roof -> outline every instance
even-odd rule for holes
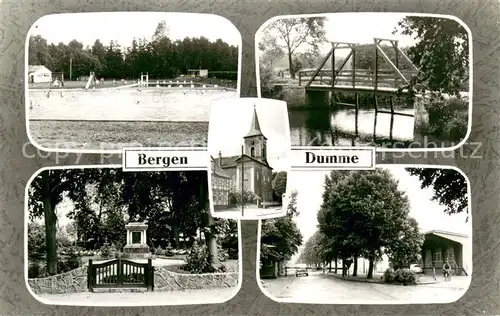
[[[235,156],[221,157],[221,156],[217,158],[212,158],[215,162],[216,165],[221,169],[226,169],[233,168],[237,167],[240,163],[241,159],[242,156],[248,159],[258,163],[272,169],[272,168],[267,162],[256,159],[247,155],[237,155]],[[220,166],[219,162],[221,162]]]
[[[212,172],[213,173],[220,177],[229,178],[231,178],[231,176],[224,170],[218,165],[218,160],[217,160],[212,157],[211,156],[211,160],[214,162]]]
[[[260,126],[256,109],[255,104],[254,106],[253,115],[251,124],[250,129],[246,136],[244,138],[252,137],[257,136],[262,136],[266,139],[267,139],[262,133]]]
[[[50,70],[46,67],[42,65],[29,65],[28,68],[28,73],[32,73],[40,70],[46,70],[50,72]]]
[[[465,238],[469,237],[465,234],[462,234],[453,232],[438,230],[431,230],[423,233],[424,235],[433,234],[438,234],[454,236],[459,237]]]

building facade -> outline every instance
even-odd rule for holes
[[[28,65],[28,79],[30,83],[51,83],[52,81],[52,73],[49,69],[44,66],[40,65],[36,65],[34,66],[30,65],[29,67]]]
[[[225,208],[230,204],[229,198],[231,187],[231,176],[227,174],[224,170],[219,167],[216,161],[212,157],[211,162],[211,178],[212,198],[212,202],[215,209]]]
[[[219,183],[223,182],[221,174],[230,179],[229,184],[231,191],[241,192],[242,187],[247,191],[251,192],[257,196],[261,202],[265,202],[272,201],[272,168],[267,161],[267,139],[261,130],[260,125],[255,107],[254,108],[252,120],[249,132],[243,138],[243,154],[234,156],[224,156],[220,151],[217,158],[212,158],[212,174],[214,171],[219,175],[215,177],[216,181],[212,180],[212,188],[214,189]]]
[[[422,257],[423,269],[425,273],[432,273],[434,268],[436,273],[440,273],[445,262],[448,261],[452,268],[453,273],[457,275],[470,275],[472,266],[472,259],[471,244],[467,235],[450,232],[435,230],[424,233],[425,240],[422,249]]]

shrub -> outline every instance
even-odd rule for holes
[[[163,251],[163,255],[169,257],[175,256],[174,255],[173,250],[171,246],[167,246],[167,248]]]
[[[43,267],[37,262],[35,262],[28,265],[28,278],[39,278],[44,276],[45,275]]]
[[[220,262],[223,262],[229,259],[229,254],[226,250],[219,246],[218,247],[218,258]]]
[[[383,278],[384,282],[389,283],[394,283],[396,278],[396,273],[393,268],[388,268],[384,273]]]
[[[99,253],[100,251],[100,256],[104,258],[112,258],[116,256],[116,254],[118,251],[115,246],[116,245],[106,243],[100,248]]]
[[[230,204],[236,204],[241,205],[242,203],[244,204],[255,203],[257,199],[257,197],[253,192],[245,190],[243,193],[238,191],[231,191],[229,194],[229,198]]]
[[[83,265],[81,258],[75,250],[76,249],[71,248],[69,251],[68,255],[68,259],[66,261],[66,265],[67,269],[70,269],[67,271],[73,270],[78,268]]]
[[[207,247],[204,245],[201,246],[195,243],[186,258],[186,264],[184,270],[188,271],[193,274],[206,273],[210,273],[215,271],[215,269],[210,262],[210,255]]]
[[[417,278],[416,273],[408,269],[404,268],[405,269],[398,269],[395,274],[395,281],[399,283],[406,284],[416,284],[418,279]]]
[[[461,140],[465,137],[468,127],[468,102],[464,100],[456,98],[451,98],[446,100],[438,99],[431,101],[431,102],[427,109],[429,117],[429,122],[427,128],[427,132],[431,135],[444,138],[453,141]]]

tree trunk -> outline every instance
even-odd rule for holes
[[[174,245],[173,243],[172,248],[177,249],[179,248],[180,239],[179,234],[179,230],[177,226],[173,226],[172,229],[174,237],[173,239],[174,241]]]
[[[213,232],[214,225],[215,223],[209,208],[209,200],[205,195],[206,193],[204,183],[200,183],[200,200],[202,204],[202,207],[206,214],[207,222],[206,228],[210,229],[205,233],[205,237],[208,249],[210,256],[210,262],[214,265],[219,265],[220,263],[218,255],[217,242],[216,236]]]
[[[367,279],[371,279],[373,278],[374,262],[374,256],[371,256],[367,259],[369,259],[369,267],[367,277]]]
[[[337,274],[338,268],[338,261],[339,260],[335,259],[334,264],[335,274]],[[331,264],[330,262],[330,266],[331,268]]]
[[[215,265],[221,264],[218,257],[217,240],[215,235],[211,233],[207,232],[206,231],[205,236],[205,237],[207,245],[210,255],[210,262]],[[214,220],[210,212],[207,212],[208,222],[208,227],[213,227],[214,223]]]
[[[346,275],[346,266],[345,261],[346,261],[344,257],[342,260],[342,277],[345,277]]]
[[[55,212],[55,206],[52,199],[52,194],[50,184],[50,175],[49,171],[43,172],[44,184],[44,198],[43,202],[44,212],[45,229],[46,233],[46,255],[47,271],[49,275],[53,275],[57,274],[57,253],[56,230],[56,226],[57,220]]]
[[[289,49],[288,51],[288,55],[289,69],[290,75],[292,79],[295,79],[295,71],[292,58],[292,53]]]
[[[354,263],[352,276],[357,276],[358,266],[358,257],[354,257]]]

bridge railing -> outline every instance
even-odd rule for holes
[[[366,69],[358,69],[354,70],[342,70],[335,73],[335,85],[349,86],[374,86],[375,82],[375,71]],[[312,70],[304,70],[298,72],[299,86],[300,86],[305,82],[311,81],[311,85],[331,85],[332,81],[332,69],[325,69],[318,72],[316,76],[314,76],[316,71]],[[377,86],[384,86],[396,88],[404,84],[404,81],[395,74],[393,70],[379,70],[377,76]],[[401,71],[404,77],[408,80],[417,74],[415,71]]]

